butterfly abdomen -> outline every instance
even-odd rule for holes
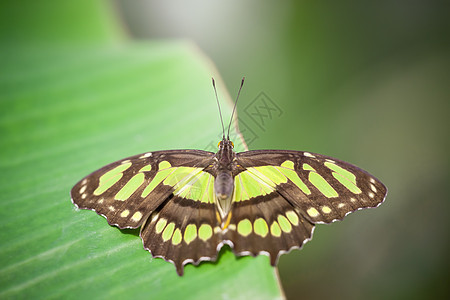
[[[225,219],[230,211],[232,202],[232,198],[234,187],[234,179],[231,172],[223,171],[219,173],[215,179],[214,185],[214,189],[216,197],[216,203],[218,211],[220,215],[221,220]]]

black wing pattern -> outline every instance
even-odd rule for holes
[[[280,255],[294,248],[299,248],[312,237],[314,225],[318,223],[328,223],[341,219],[350,212],[367,207],[375,207],[382,203],[387,193],[386,187],[372,175],[348,163],[323,155],[297,151],[269,150],[248,151],[236,154],[236,167],[233,174],[235,182],[232,208],[225,226],[221,225],[215,205],[214,186],[214,153],[197,150],[172,150],[140,154],[108,165],[89,175],[76,184],[71,191],[72,201],[79,208],[93,210],[106,218],[109,224],[124,228],[141,228],[140,234],[145,248],[154,256],[163,258],[176,266],[178,274],[182,275],[184,264],[216,259],[217,253],[224,244],[229,244],[237,255],[252,255],[265,254],[270,256],[271,264],[275,265]]]
[[[277,150],[258,150],[237,153],[237,163],[241,168],[235,179],[235,190],[242,189],[235,196],[230,224],[225,236],[234,246],[235,253],[239,255],[256,255],[261,253],[270,255],[272,265],[276,264],[278,257],[292,249],[299,248],[312,237],[314,224],[327,223],[343,219],[347,214],[360,209],[379,206],[384,200],[388,189],[375,177],[355,166],[328,156],[306,152]],[[248,186],[254,187],[260,185],[260,189],[249,190]]]

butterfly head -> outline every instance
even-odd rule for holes
[[[223,138],[218,144],[218,151],[216,155],[219,160],[220,161],[225,165],[232,161],[232,160],[234,156],[234,152],[233,147],[234,149],[234,143],[227,138]]]
[[[227,147],[231,147],[232,150],[234,147],[234,143],[228,139],[225,139],[225,138],[221,141],[219,141],[218,146],[219,150],[222,149],[226,148]]]
[[[218,150],[215,156],[217,162],[217,166],[216,166],[218,170],[231,170],[232,166],[233,161],[234,162],[235,158],[234,145],[232,141],[231,141],[227,138],[223,138],[218,144]]]

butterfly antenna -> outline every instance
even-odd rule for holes
[[[236,99],[233,109],[229,124],[227,137],[229,140],[229,137],[230,129],[234,114],[237,104],[237,102],[239,98],[240,93],[244,83],[245,77],[243,77],[241,83]]]
[[[215,93],[216,98],[219,111],[220,118],[223,131],[223,138],[225,138],[225,133],[223,121],[222,117],[221,110],[219,102],[216,88],[215,83],[215,81],[213,77],[212,79],[212,83]]]

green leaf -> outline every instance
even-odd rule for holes
[[[96,1],[87,0],[69,1],[64,1],[42,0],[36,1],[4,0],[0,2],[0,42],[11,44],[23,43],[28,45],[31,43],[42,45],[47,44],[63,43],[75,46],[81,43],[102,44],[118,42],[124,39],[123,31],[120,26],[113,13],[114,9],[110,3],[104,0]]]
[[[203,263],[197,267],[187,265],[184,277],[178,277],[172,264],[152,257],[143,247],[137,230],[120,230],[107,224],[106,220],[91,211],[77,210],[70,201],[69,190],[80,178],[110,162],[138,153],[165,149],[186,148],[212,149],[222,134],[210,78],[215,71],[196,48],[185,42],[158,42],[118,44],[122,39],[121,31],[109,13],[109,7],[103,3],[83,0],[74,5],[44,1],[24,9],[20,2],[2,1],[0,8],[0,64],[2,68],[0,75],[0,189],[1,199],[0,220],[0,298],[121,298],[175,298],[209,299],[212,295],[221,298],[281,298],[282,294],[274,268],[270,267],[267,256],[236,258],[229,249],[222,249],[218,263]],[[231,100],[224,90],[224,85],[219,80],[218,85],[225,119],[231,114]]]
[[[119,46],[33,46],[25,47],[10,45],[1,48],[0,101],[0,175],[1,208],[0,213],[0,298],[103,298],[202,299],[218,298],[227,299],[271,299],[283,297],[276,273],[265,256],[236,258],[229,249],[222,250],[218,263],[202,263],[197,267],[187,265],[184,277],[178,277],[172,264],[159,259],[153,259],[144,248],[136,230],[120,230],[107,224],[106,220],[91,211],[77,210],[70,201],[69,190],[82,177],[110,162],[135,154],[163,149],[190,148],[204,149],[210,145],[216,145],[222,133],[210,78],[213,71],[205,58],[191,44],[182,42],[127,43]],[[223,91],[225,86],[218,81],[225,119],[231,114],[231,101]]]

